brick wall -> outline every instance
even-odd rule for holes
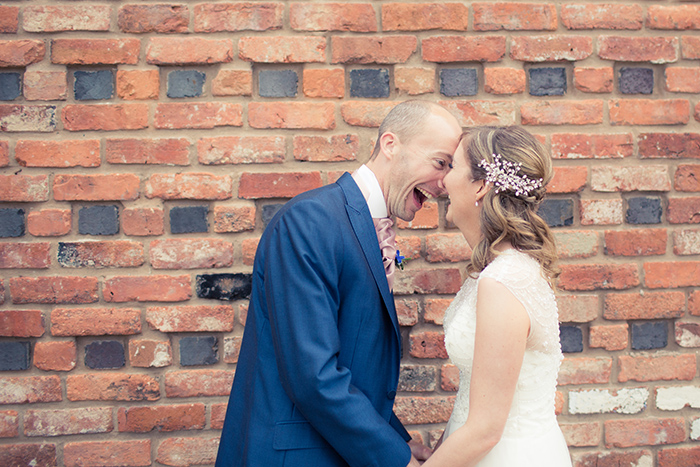
[[[559,241],[563,269],[558,291],[565,356],[559,380],[558,413],[577,466],[700,466],[700,393],[697,356],[700,337],[700,4],[691,1],[506,3],[278,2],[159,3],[21,2],[10,0],[0,7],[0,403],[0,465],[207,465],[213,462],[245,322],[252,261],[258,238],[280,205],[295,194],[331,182],[368,159],[378,123],[396,102],[415,96],[445,104],[465,126],[523,124],[551,149],[556,175],[541,211]],[[411,223],[398,222],[400,250],[412,261],[397,279],[396,297],[405,349],[396,411],[413,433],[427,443],[434,442],[449,414],[459,377],[446,357],[441,326],[443,311],[460,285],[466,251],[464,238],[444,220],[445,200],[430,201]]]

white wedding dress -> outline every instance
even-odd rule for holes
[[[541,274],[539,263],[526,254],[515,250],[507,250],[488,265],[476,279],[468,277],[446,311],[444,321],[445,345],[451,361],[458,367],[460,374],[460,385],[453,410],[444,433],[445,439],[466,422],[469,411],[469,390],[473,360],[476,320],[476,302],[478,281],[485,277],[493,278],[504,285],[524,306],[530,318],[531,329],[528,337],[522,365],[510,411],[501,440],[477,465],[481,467],[568,467],[572,466],[566,442],[558,425],[555,413],[556,382],[562,356],[559,338],[558,312],[554,294],[548,283]]]

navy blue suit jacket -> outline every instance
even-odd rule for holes
[[[409,435],[393,412],[401,355],[400,332],[392,295],[388,287],[374,227],[366,201],[352,177],[346,173],[335,183],[300,195],[287,202],[268,225],[258,246],[253,271],[253,286],[241,350],[221,438],[216,466],[304,466],[406,467],[410,459]]]

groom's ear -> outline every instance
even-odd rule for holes
[[[400,143],[397,136],[391,132],[384,132],[380,137],[380,145],[381,151],[385,156],[388,160],[392,160],[394,156],[398,153]]]

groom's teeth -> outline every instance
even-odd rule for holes
[[[416,189],[422,193],[427,199],[431,199],[433,198],[432,194],[423,189],[419,187],[416,187]]]

